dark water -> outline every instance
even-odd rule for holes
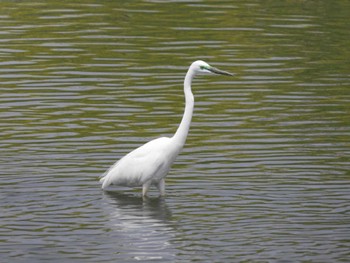
[[[339,1],[154,1],[124,2],[111,1],[95,2],[38,1],[34,2],[3,1],[0,5],[0,212],[0,253],[2,262],[324,262],[350,262],[350,80],[349,65],[350,53],[349,2]],[[186,146],[167,178],[167,198],[159,199],[154,188],[149,200],[142,201],[140,189],[128,189],[113,193],[102,193],[97,179],[112,163],[137,146],[158,136],[171,136],[180,122],[183,111],[183,79],[190,62],[202,59],[219,68],[236,73],[235,78],[209,76],[196,79],[193,85],[196,101],[194,119]]]

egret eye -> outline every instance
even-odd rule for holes
[[[202,70],[205,70],[210,71],[208,67],[204,66],[200,66],[201,71]]]

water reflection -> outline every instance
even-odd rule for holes
[[[77,1],[0,1],[0,212],[0,253],[2,262],[132,262],[136,259],[185,262],[200,262],[279,261],[349,262],[350,255],[349,228],[349,157],[350,111],[349,40],[348,35],[349,1],[234,1],[161,1],[99,1]],[[98,176],[111,164],[136,147],[158,136],[173,134],[183,115],[183,78],[189,63],[202,58],[213,65],[238,73],[233,80],[202,78],[195,81],[193,86],[196,102],[193,121],[186,146],[169,175],[166,200],[152,199],[145,201],[132,192],[101,194]]]
[[[171,246],[170,241],[173,237],[175,232],[172,226],[171,219],[172,214],[166,203],[165,199],[161,198],[151,198],[143,199],[138,196],[116,192],[106,192],[104,195],[106,203],[104,204],[104,208],[107,220],[106,224],[114,233],[117,237],[116,242],[116,251],[119,251],[121,257],[125,258],[133,258],[137,260],[149,260],[151,261],[158,260],[162,261],[167,260],[171,261],[175,256],[174,250]]]

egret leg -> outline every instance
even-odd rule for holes
[[[160,196],[165,196],[165,180],[163,179],[161,179],[158,184],[157,187],[160,193]]]
[[[150,180],[149,182],[144,183],[142,189],[142,195],[143,197],[147,197],[147,193],[151,184]]]

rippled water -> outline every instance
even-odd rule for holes
[[[319,2],[243,1],[142,1],[138,2],[94,1],[75,2],[41,1],[27,2],[8,1],[0,3],[0,146],[0,255],[3,262],[219,262],[350,262],[350,132],[349,15],[350,7],[346,1]],[[161,200],[153,188],[150,199],[142,201],[140,189],[124,189],[114,193],[102,193],[97,177],[123,155],[144,142],[159,136],[171,136],[181,119],[183,108],[182,82],[188,66],[196,59],[202,59],[215,66],[237,74],[235,78],[210,76],[196,79],[193,85],[196,101],[194,117],[187,144],[167,178],[167,197]]]

